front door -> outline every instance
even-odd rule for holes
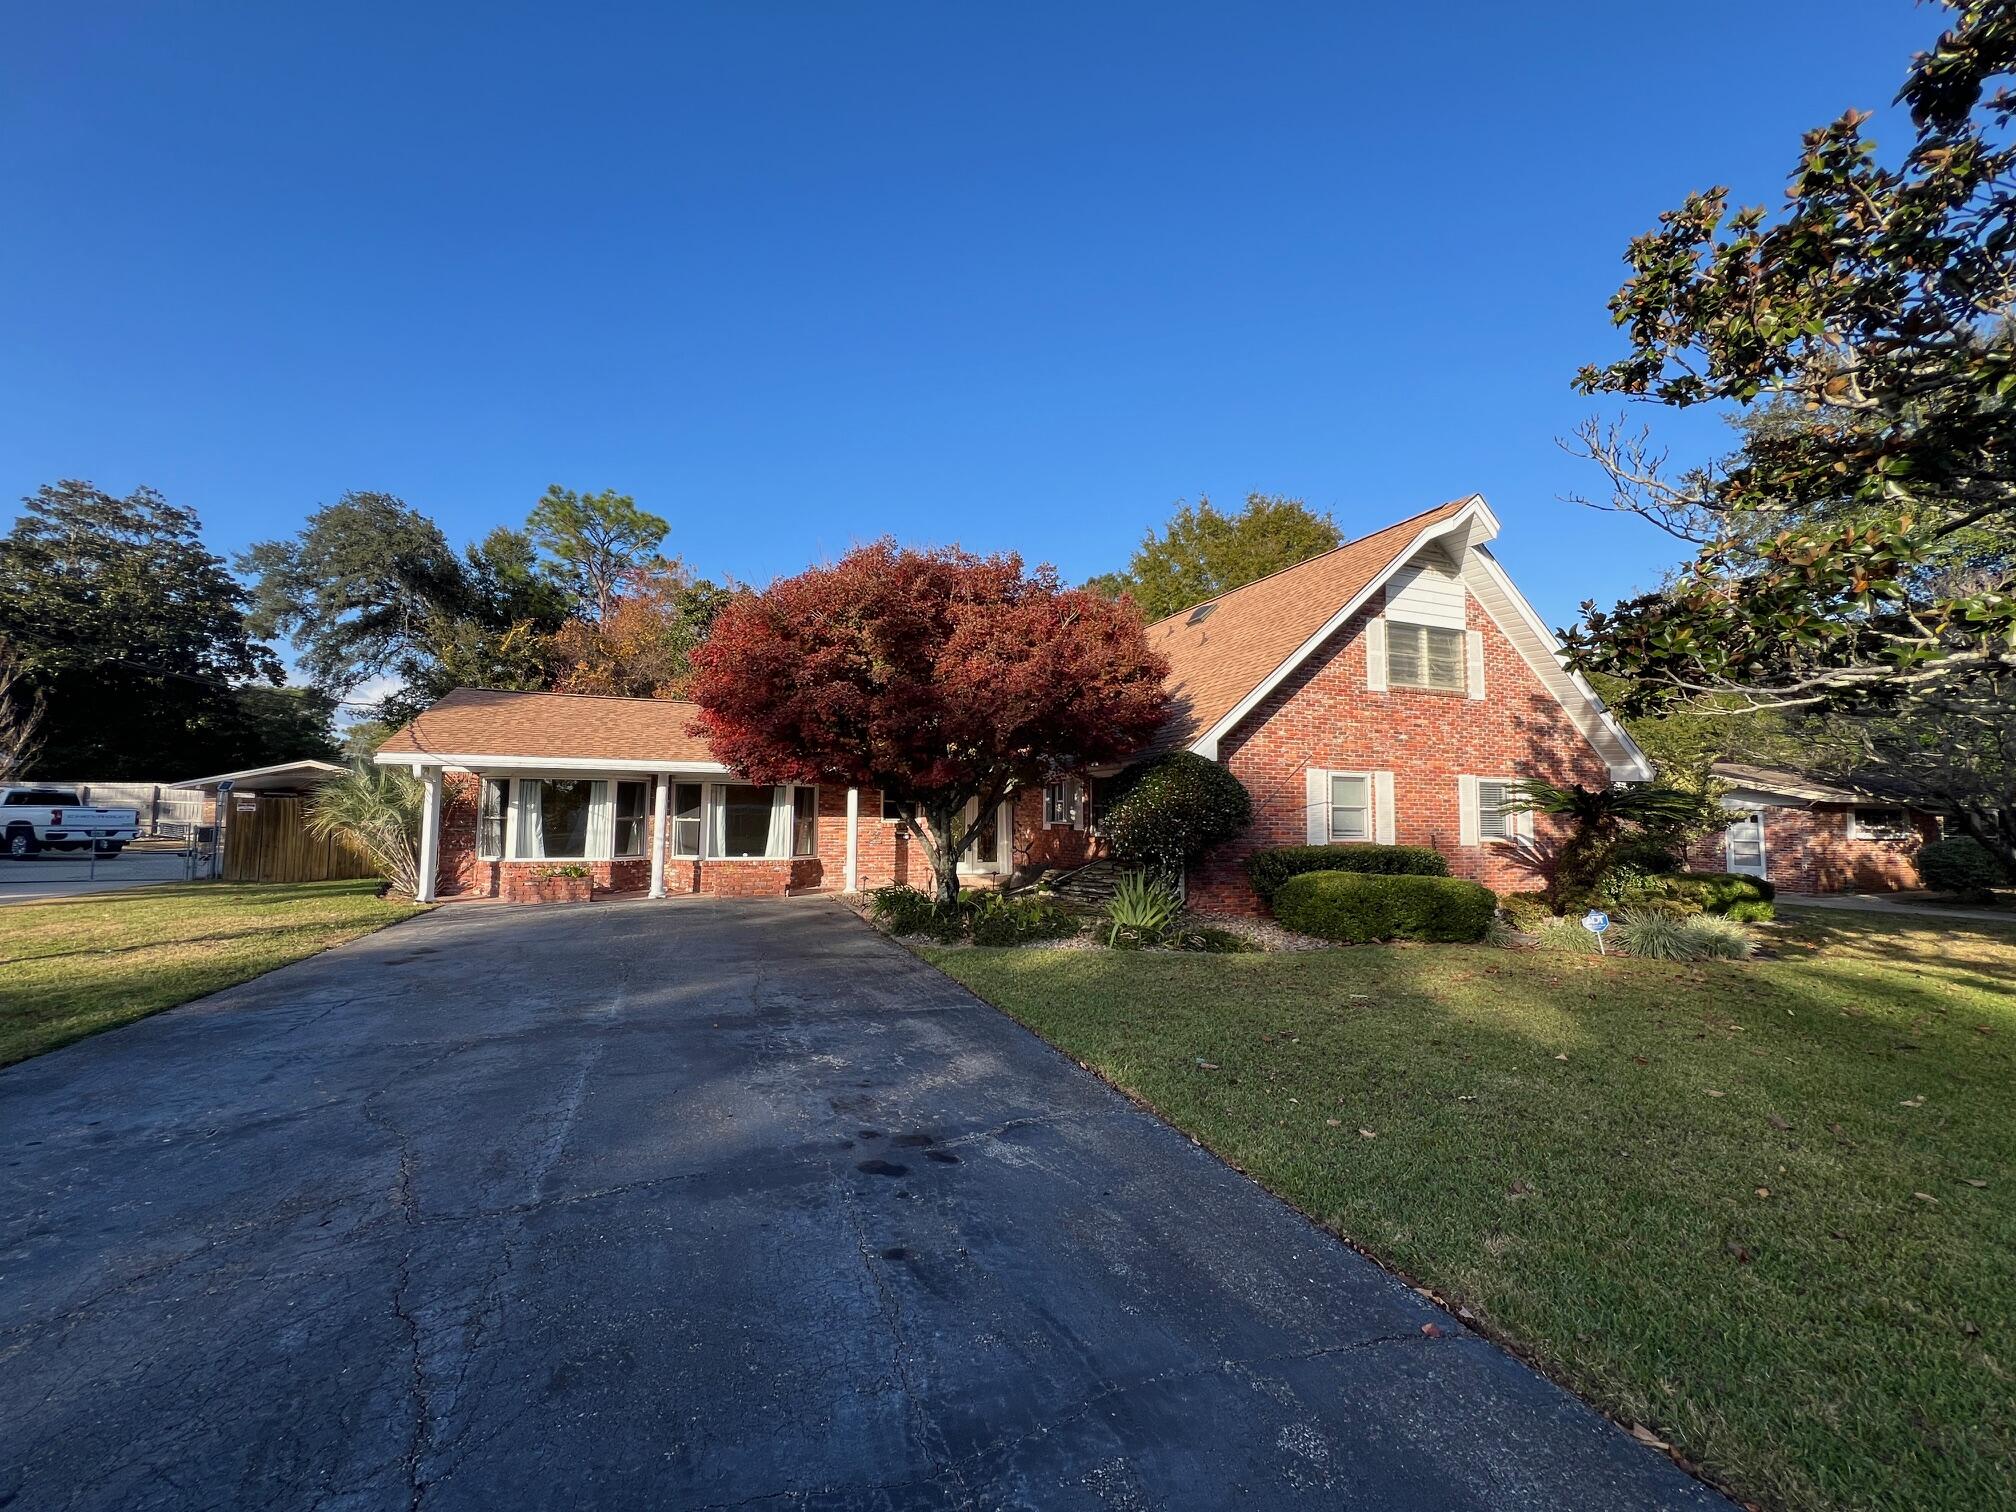
[[[1726,871],[1760,877],[1767,876],[1763,820],[1763,810],[1759,808],[1733,812],[1727,827],[1725,841]]]
[[[1002,840],[1006,832],[1002,819],[1007,804],[997,806],[979,821],[980,833],[961,857],[958,869],[962,872],[979,875],[994,875],[1004,870],[1002,859]],[[969,827],[975,823],[979,812],[978,800],[969,800],[963,820]]]

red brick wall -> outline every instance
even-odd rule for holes
[[[1912,839],[1896,841],[1849,839],[1850,805],[1816,804],[1809,806],[1769,806],[1763,809],[1766,877],[1778,888],[1794,892],[1888,891],[1920,887],[1913,860],[1920,845],[1939,836],[1936,818],[1915,813],[1911,820],[1919,833]],[[1690,867],[1718,872],[1727,869],[1724,835],[1719,831],[1698,841],[1688,856]]]
[[[1251,913],[1261,909],[1244,873],[1244,861],[1257,849],[1307,843],[1306,769],[1389,770],[1394,774],[1395,843],[1432,846],[1448,857],[1452,874],[1479,880],[1501,892],[1537,888],[1541,882],[1502,845],[1461,846],[1458,776],[1532,776],[1592,786],[1609,782],[1608,767],[1474,598],[1468,608],[1469,626],[1483,632],[1486,698],[1401,688],[1378,693],[1367,688],[1364,628],[1373,610],[1354,618],[1220,742],[1220,756],[1253,795],[1255,816],[1251,829],[1192,867],[1188,880],[1191,906],[1206,912]],[[1536,839],[1543,847],[1566,832],[1552,821],[1536,815]]]

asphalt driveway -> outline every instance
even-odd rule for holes
[[[0,1504],[25,1507],[660,1508],[1581,1508],[1726,1507],[1676,1469],[830,903],[705,901],[441,910],[203,1001],[0,1072]]]

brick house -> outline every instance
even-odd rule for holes
[[[1878,778],[1825,782],[1797,773],[1722,761],[1711,766],[1711,775],[1729,785],[1721,800],[1731,819],[1725,830],[1699,841],[1687,860],[1694,869],[1739,872],[1765,877],[1780,889],[1793,892],[1887,891],[1919,887],[1913,859],[1920,845],[1941,835],[1940,817]]]
[[[1194,907],[1243,913],[1259,906],[1243,874],[1244,857],[1263,845],[1381,841],[1435,846],[1456,872],[1502,890],[1535,885],[1517,841],[1551,839],[1546,820],[1505,811],[1508,786],[1524,776],[1589,785],[1650,779],[1650,764],[1583,681],[1562,668],[1557,643],[1487,549],[1500,526],[1480,495],[1443,505],[1156,623],[1147,634],[1170,664],[1171,716],[1143,756],[1187,749],[1228,765],[1255,797],[1251,831],[1196,864],[1186,881]],[[928,867],[875,790],[747,785],[719,765],[692,728],[693,706],[681,702],[457,689],[387,741],[375,759],[412,768],[427,781],[422,866],[444,894],[516,896],[534,873],[578,862],[611,889],[752,894],[928,882]],[[1075,776],[1015,794],[990,816],[964,875],[977,886],[1081,862],[1095,853],[1091,783]]]

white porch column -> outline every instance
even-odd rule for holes
[[[664,881],[665,857],[665,830],[668,801],[669,774],[661,773],[656,777],[652,833],[651,877],[648,897],[661,898],[665,896]]]
[[[418,863],[419,871],[416,901],[426,903],[436,902],[442,798],[442,767],[429,765],[423,771],[423,802]]]
[[[846,810],[846,846],[843,873],[844,888],[849,894],[858,890],[858,850],[859,788],[850,786],[847,791]]]

